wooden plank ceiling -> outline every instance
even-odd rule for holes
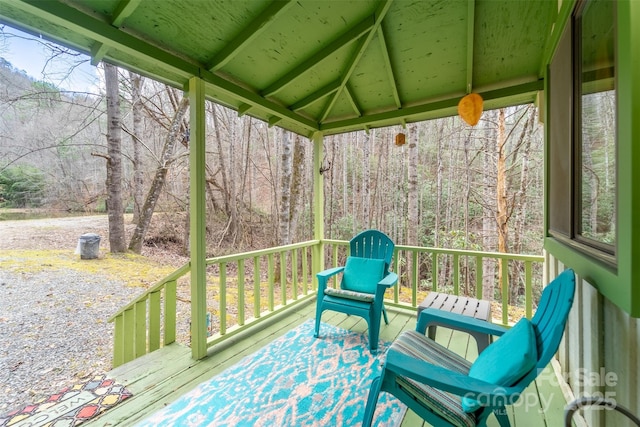
[[[549,53],[558,7],[556,0],[353,0],[211,0],[48,0],[0,0],[0,21],[53,40],[90,55],[95,63],[107,61],[178,87],[183,87],[191,76],[199,76],[205,81],[207,98],[238,111],[307,136],[319,130],[327,134],[403,123],[454,114],[459,99],[470,91],[482,93],[488,108],[533,101],[537,91],[542,89],[543,65]]]

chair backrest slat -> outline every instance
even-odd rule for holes
[[[360,233],[350,240],[350,255],[364,258],[385,259],[385,267],[384,271],[387,272],[391,263],[395,246],[392,240],[384,233],[378,230],[370,229]]]

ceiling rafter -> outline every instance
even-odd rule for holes
[[[460,99],[460,96],[455,96],[451,98],[429,101],[428,100],[421,104],[390,111],[373,114],[363,117],[332,121],[321,125],[320,129],[323,133],[330,134],[335,133],[335,130],[339,130],[339,132],[360,129],[367,125],[371,127],[388,126],[394,124],[399,124],[405,121],[414,121],[416,116],[431,112],[440,112],[444,110],[450,109],[454,111]],[[521,94],[524,98],[530,93],[532,97],[544,88],[544,80],[538,80],[483,92],[479,92],[485,101],[495,100]],[[442,115],[434,115],[434,117],[442,117]]]
[[[242,104],[238,107],[237,112],[239,117],[241,117],[243,116],[253,108],[253,106],[248,104]]]
[[[118,4],[113,13],[111,18],[112,20],[112,25],[116,27],[120,27],[126,18],[130,16],[133,12],[140,4],[142,0],[121,0]]]
[[[378,30],[378,37],[383,56],[383,58],[387,72],[389,82],[391,86],[394,99],[397,108],[401,108],[402,106],[396,82],[395,75],[391,61],[385,37],[384,31],[381,25]]]
[[[340,80],[337,80],[323,87],[299,101],[289,107],[291,110],[296,111],[303,109],[310,105],[327,96],[337,91],[341,84]]]
[[[287,86],[304,73],[318,64],[328,57],[332,55],[338,50],[350,44],[361,37],[372,29],[375,25],[375,16],[369,16],[353,27],[313,55],[304,60],[302,63],[295,67],[262,91],[263,97],[268,97],[273,95]]]
[[[349,84],[347,84],[344,89],[344,93],[347,98],[347,99],[355,113],[356,113],[358,117],[362,117],[362,111],[360,107],[355,100],[352,94],[352,91]]]
[[[341,86],[330,101],[327,104],[320,118],[320,122],[324,121],[335,104],[340,94],[341,93],[367,48],[380,27],[393,1],[394,0],[387,0],[378,8],[373,16],[375,23],[365,38],[361,40],[355,53],[349,61],[342,75],[342,81]]]
[[[112,14],[111,19],[111,24],[115,27],[120,27],[126,18],[130,16],[133,12],[140,4],[142,0],[121,0]],[[108,46],[102,43],[95,43],[91,48],[91,65],[97,66],[102,60],[108,51]]]
[[[271,3],[267,8],[248,25],[230,42],[219,52],[215,56],[207,65],[208,69],[213,72],[221,68],[234,58],[243,48],[254,40],[267,28],[269,23],[273,22],[276,18],[296,2],[289,0],[285,1],[277,0]]]
[[[101,20],[89,16],[76,9],[57,2],[35,2],[31,3],[21,1],[12,3],[13,7],[19,8],[23,11],[80,34],[112,49],[141,58],[153,64],[156,68],[167,71],[183,78],[185,82],[193,76],[198,76],[217,91],[233,97],[243,103],[259,107],[269,114],[292,120],[297,123],[311,133],[318,130],[318,123],[294,112],[279,104],[266,99],[254,92],[229,81],[206,70],[203,65],[187,61],[170,52],[161,49],[130,34],[124,32]],[[168,81],[161,75],[138,69],[129,65],[119,63],[113,58],[107,59],[116,65],[122,65],[136,72],[166,83],[176,83]],[[54,34],[44,34],[41,29],[33,29],[63,43],[72,48],[87,53],[86,48],[69,44],[67,40],[62,40]],[[19,23],[15,24],[20,27]]]
[[[467,17],[467,52],[466,61],[467,65],[466,70],[466,93],[470,94],[473,88],[473,70],[474,40],[475,18],[475,0],[468,0]]]

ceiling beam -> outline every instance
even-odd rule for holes
[[[304,73],[318,64],[328,57],[334,54],[338,50],[350,44],[369,31],[375,24],[375,16],[369,16],[333,41],[313,55],[305,60],[262,91],[263,97],[268,97],[273,95],[285,87],[290,84]]]
[[[138,7],[142,0],[121,0],[112,14],[111,19],[112,26],[120,27],[126,18]],[[91,65],[97,66],[102,60],[108,51],[108,46],[101,43],[95,43],[91,48]]]
[[[208,64],[207,67],[212,72],[220,69],[236,56],[242,49],[258,37],[267,28],[269,23],[273,22],[276,18],[296,2],[289,0],[285,1],[277,0],[271,3],[266,9],[249,24],[230,42],[219,52],[215,56]]]
[[[202,64],[188,61],[170,52],[161,49],[114,27],[106,22],[87,15],[76,9],[59,2],[0,0],[0,4],[7,2],[13,7],[93,40],[99,45],[105,45],[112,52],[121,52],[137,58],[146,63],[146,70],[110,57],[105,57],[107,61],[140,74],[174,86],[182,88],[191,77],[198,76],[215,89],[243,103],[259,107],[268,114],[292,120],[310,132],[318,131],[318,123],[294,112],[279,104],[266,99],[252,91],[227,80],[206,70]],[[48,34],[37,28],[30,28],[32,32],[39,33],[81,52],[89,54],[84,47],[71,45],[67,40],[53,34]],[[150,64],[154,68],[175,75],[171,79],[159,72],[152,73],[148,71]],[[15,22],[17,27],[24,27],[24,22]]]
[[[399,95],[394,72],[391,61],[382,25],[378,30],[378,37],[383,56],[383,60],[385,64],[385,68],[387,71],[387,77],[392,90],[393,97],[397,108],[401,108],[402,104]]]
[[[466,64],[466,93],[468,94],[472,92],[473,88],[474,44],[475,15],[475,0],[468,0],[467,17],[467,47]]]
[[[347,98],[348,101],[352,107],[352,108],[357,115],[358,117],[362,116],[362,111],[360,107],[357,103],[352,95],[352,91],[348,83],[344,88],[344,93]]]
[[[335,92],[340,86],[341,82],[338,80],[336,80],[299,101],[288,107],[293,111],[297,111],[305,108],[310,105],[327,96]]]
[[[126,18],[130,16],[133,12],[140,4],[142,0],[121,0],[118,4],[111,16],[112,25],[116,27],[120,27]]]
[[[380,27],[393,1],[394,0],[387,0],[383,3],[382,3],[373,16],[375,23],[365,38],[362,39],[355,53],[348,63],[342,75],[342,82],[341,86],[327,105],[320,118],[319,122],[323,122],[329,114],[343,89],[348,81],[374,36],[377,34],[377,31]]]
[[[431,118],[443,117],[449,115],[454,115],[461,96],[457,95],[451,98],[432,101],[428,100],[421,104],[390,111],[366,115],[361,117],[325,123],[320,126],[320,131],[326,134],[340,133],[360,129],[367,125],[374,127],[389,126],[395,124],[400,124],[404,121],[408,122],[425,119],[425,114],[434,113]],[[521,95],[525,98],[529,93],[533,100],[537,92],[543,89],[544,85],[543,79],[530,82],[483,92],[479,92],[485,102]],[[434,114],[444,111],[450,114]],[[518,103],[528,102],[525,100]]]

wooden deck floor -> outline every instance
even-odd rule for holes
[[[173,344],[112,370],[109,375],[132,392],[133,396],[84,425],[91,426],[123,426],[132,425],[172,402],[185,393],[236,363],[245,356],[251,354],[296,326],[315,317],[315,304],[309,303],[277,319],[244,337],[234,337],[226,344],[210,349],[208,357],[200,361],[192,360],[189,348],[179,344]],[[516,406],[508,408],[512,426],[562,426],[562,415],[565,402],[562,392],[552,374],[550,365],[543,376],[529,387]],[[439,328],[436,339],[471,360],[477,356],[475,341],[466,334]],[[389,311],[390,325],[383,325],[381,329],[381,340],[392,341],[403,331],[415,328],[416,319],[414,312],[403,312]],[[325,312],[322,321],[347,329],[366,333],[366,321],[353,316],[348,317],[339,313]],[[409,410],[401,426],[428,426],[423,421]],[[498,426],[497,421],[491,416],[489,426]]]

